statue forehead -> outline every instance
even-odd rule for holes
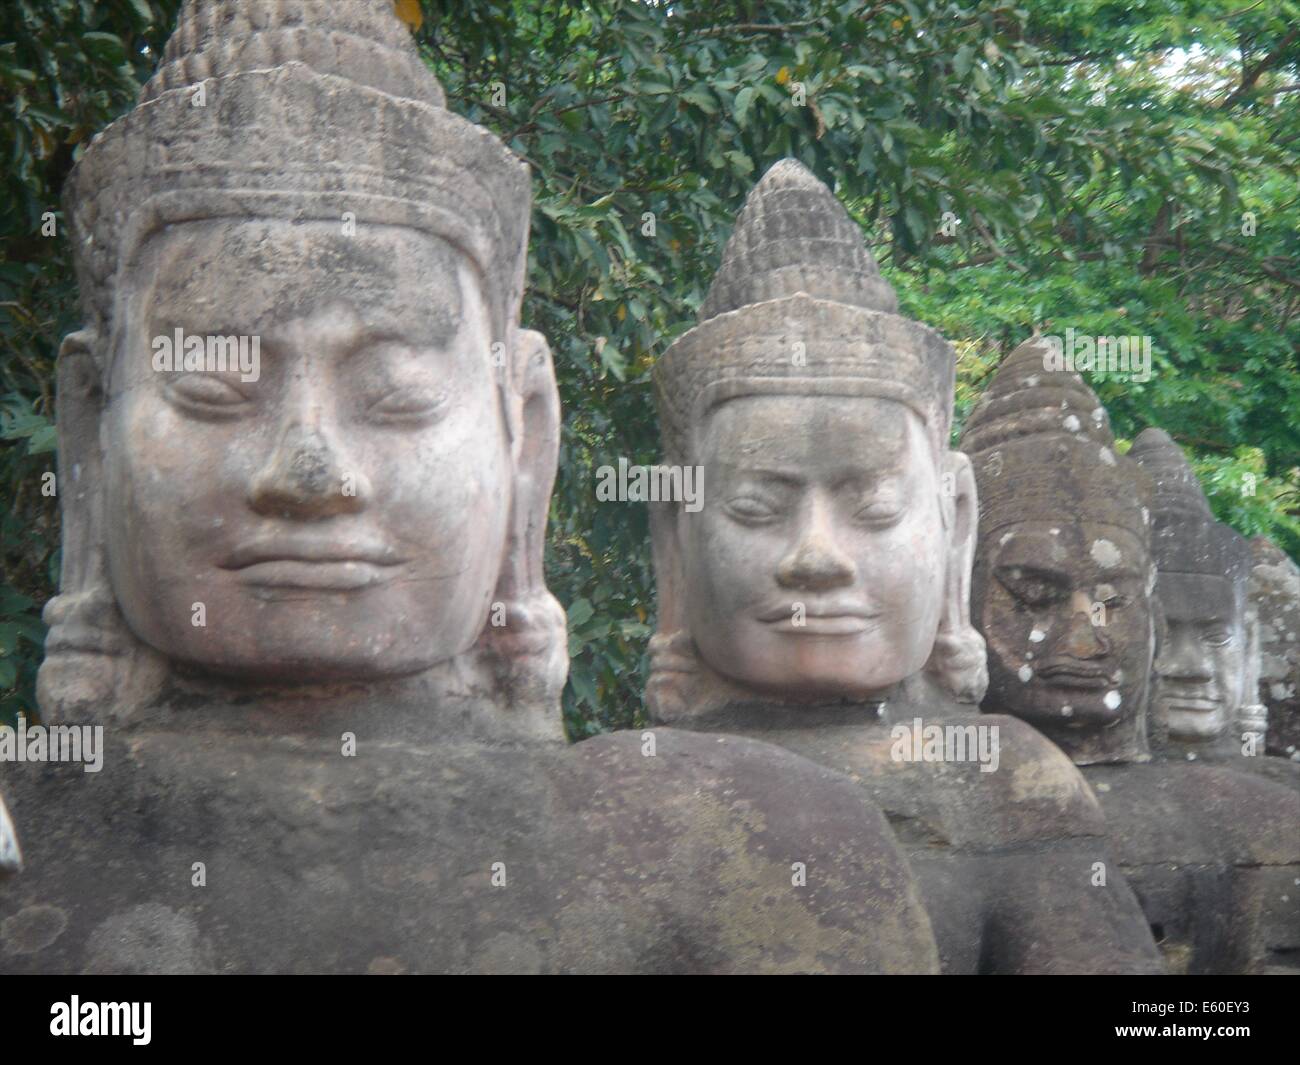
[[[1060,522],[1035,521],[1006,526],[994,533],[993,558],[997,566],[1020,565],[1053,570],[1083,579],[1092,577],[1113,579],[1145,577],[1150,565],[1149,553],[1138,537],[1127,529],[1101,522],[1079,521],[1064,514]]]
[[[1165,618],[1170,623],[1207,622],[1234,623],[1240,620],[1242,602],[1239,586],[1225,576],[1161,571],[1158,576],[1157,591]]]
[[[322,306],[343,301],[361,310],[368,321],[428,319],[430,324],[445,328],[460,320],[463,296],[475,299],[480,294],[469,261],[450,244],[433,235],[407,227],[358,223],[349,233],[338,220],[315,220],[299,223],[274,219],[215,219],[174,225],[151,236],[135,259],[140,295],[149,314],[180,317],[238,314],[238,322],[196,322],[226,329],[236,324],[248,328],[270,319],[305,315]]]
[[[903,403],[881,397],[784,394],[737,396],[710,409],[697,429],[697,440],[710,455],[723,461],[742,462],[748,458],[780,459],[807,465],[850,464],[860,468],[881,469],[900,466],[925,438],[921,419]]]

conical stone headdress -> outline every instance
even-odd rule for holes
[[[1251,557],[1248,542],[1231,527],[1215,519],[1197,476],[1180,448],[1165,431],[1148,427],[1137,438],[1130,452],[1155,481],[1153,551],[1159,572],[1215,576],[1230,579],[1243,597],[1250,571]]]
[[[665,449],[673,458],[685,455],[688,430],[715,404],[739,395],[792,393],[869,395],[900,400],[919,413],[935,441],[946,447],[952,409],[956,357],[947,342],[935,331],[898,315],[896,297],[877,269],[859,229],[830,190],[799,162],[788,158],[773,165],[747,197],[695,326],[673,343],[656,366],[656,385]]]
[[[349,211],[356,221],[404,225],[427,231],[457,246],[481,271],[497,337],[517,315],[523,289],[530,204],[528,169],[491,134],[446,110],[443,90],[423,64],[387,0],[308,4],[281,0],[186,0],[160,69],[143,90],[137,107],[93,139],[68,181],[66,200],[86,319],[99,327],[112,320],[115,280],[148,235],[173,223],[226,217],[342,220]]]
[[[1116,454],[1108,417],[1098,398],[1077,373],[1044,369],[1050,343],[1040,337],[1023,342],[1005,359],[964,427],[960,447],[972,458],[980,503],[980,538],[985,541],[1001,526],[1034,520],[1064,522],[1091,521],[1127,528],[1145,544],[1150,534],[1152,486],[1137,464]]]

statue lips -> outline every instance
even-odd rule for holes
[[[311,589],[326,591],[348,591],[374,586],[392,580],[406,561],[391,546],[371,538],[347,539],[327,539],[279,534],[254,538],[236,548],[218,568],[239,572],[244,584],[265,588]]]
[[[1117,675],[1104,668],[1070,660],[1062,661],[1057,660],[1041,667],[1035,672],[1038,677],[1055,687],[1082,690],[1096,690],[1115,687],[1118,682]]]
[[[1203,694],[1205,685],[1201,683],[1172,682],[1164,679],[1162,697],[1168,710],[1196,714],[1212,714],[1220,709],[1221,700],[1211,695]]]
[[[856,635],[868,630],[880,613],[853,602],[803,603],[804,609],[801,623],[795,621],[795,605],[802,600],[790,600],[773,607],[759,615],[760,621],[784,633],[809,636],[841,636]]]

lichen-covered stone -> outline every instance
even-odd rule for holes
[[[386,0],[304,5],[270,0],[187,0],[161,68],[132,111],[92,141],[68,181],[67,204],[85,322],[61,347],[58,387],[63,568],[38,686],[44,721],[104,729],[103,768],[37,761],[5,766],[0,780],[24,834],[26,868],[0,889],[0,969],[11,972],[930,972],[938,960],[919,890],[884,819],[851,782],[775,746],[662,731],[652,751],[630,733],[565,747],[559,702],[567,667],[564,614],[545,586],[541,560],[559,440],[558,394],[546,340],[519,326],[531,199],[528,169],[492,135],[453,114]],[[207,364],[213,338],[245,341],[238,366]]]
[[[164,713],[111,734],[102,772],[86,775],[78,766],[12,765],[4,781],[25,832],[27,870],[0,891],[0,970],[11,973],[150,972],[601,972],[928,972],[938,967],[934,941],[911,874],[885,821],[851,781],[775,747],[750,740],[656,730],[653,756],[636,733],[607,735],[575,746],[458,741],[430,720],[455,708],[356,701],[301,717],[291,729],[260,708],[212,705]],[[354,756],[343,756],[338,736],[352,728],[358,737]],[[196,711],[211,723],[195,729]]]
[[[1253,561],[1250,582],[1250,596],[1258,618],[1260,654],[1259,699],[1267,708],[1267,753],[1300,760],[1300,568],[1279,548],[1263,537],[1257,537],[1250,541]]]
[[[1048,741],[1020,722],[973,713],[986,682],[983,641],[969,623],[969,584],[977,501],[968,459],[948,449],[955,359],[950,345],[930,329],[901,317],[855,225],[829,190],[800,164],[788,159],[775,165],[755,187],[741,213],[697,326],[674,342],[655,368],[663,442],[669,464],[698,465],[706,474],[702,510],[665,502],[651,510],[660,626],[652,642],[647,701],[655,721],[705,731],[730,731],[774,741],[854,778],[894,825],[920,881],[946,973],[1157,971],[1162,963],[1122,874],[1094,883],[1095,862],[1113,866],[1095,802],[1075,767]],[[935,760],[902,758],[903,733],[938,728],[997,739],[998,765],[959,753]]]
[[[1114,452],[1105,412],[1080,376],[1050,369],[1048,342],[1038,337],[1019,346],[1002,364],[963,431],[962,447],[972,455],[981,497],[980,537],[975,566],[973,616],[988,640],[991,684],[983,708],[994,714],[1012,713],[1039,728],[1079,765],[1101,804],[1111,855],[1135,891],[1170,968],[1177,972],[1262,972],[1292,966],[1300,933],[1300,895],[1286,885],[1300,874],[1300,795],[1264,779],[1255,767],[1276,759],[1231,757],[1232,767],[1206,764],[1215,744],[1184,750],[1177,746],[1197,737],[1165,737],[1161,728],[1148,729],[1157,629],[1163,615],[1155,590],[1182,591],[1156,573],[1156,561],[1185,559],[1188,542],[1221,544],[1216,552],[1192,551],[1198,573],[1231,549],[1226,532],[1208,531],[1209,508],[1185,463],[1160,463],[1154,479],[1139,464]],[[1232,585],[1223,575],[1206,574],[1221,583],[1215,603],[1180,600],[1174,611],[1184,628],[1195,628],[1211,607],[1233,608]],[[1240,700],[1224,684],[1213,726],[1222,733]],[[1223,623],[1237,625],[1233,683],[1241,684],[1245,627],[1239,611]],[[1147,465],[1156,446],[1165,454],[1173,442],[1143,433]],[[1162,537],[1153,559],[1151,527]],[[1188,722],[1174,718],[1173,731],[1183,733]],[[1147,734],[1155,732],[1155,761]],[[1192,502],[1171,507],[1171,497]]]

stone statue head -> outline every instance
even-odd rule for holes
[[[1276,544],[1261,536],[1251,539],[1252,569],[1249,587],[1250,600],[1257,619],[1260,657],[1259,698],[1266,709],[1269,752],[1300,759],[1300,567]]]
[[[652,643],[651,709],[661,721],[698,711],[710,698],[804,703],[878,699],[928,667],[949,690],[975,699],[983,684],[983,647],[966,614],[976,505],[969,463],[948,448],[955,363],[952,349],[937,333],[897,314],[894,292],[881,277],[858,228],[827,187],[797,161],[784,159],[769,170],[747,198],[695,327],[674,342],[655,369],[666,465],[702,468],[703,506],[660,503],[652,515],[659,602],[659,630]]]
[[[563,615],[542,584],[542,536],[556,459],[558,404],[549,353],[540,335],[519,329],[530,210],[528,169],[492,135],[453,114],[388,1],[290,5],[270,0],[186,0],[162,62],[135,109],[94,139],[67,183],[66,206],[82,297],[83,328],[64,339],[59,366],[60,493],[64,513],[61,594],[46,608],[51,631],[40,682],[46,712],[74,703],[122,702],[133,677],[182,673],[275,685],[404,677],[477,655],[492,675],[540,683],[554,701],[564,674]]]
[[[1152,599],[1155,576],[1149,545],[1151,485],[1138,466],[1116,452],[1105,409],[1078,374],[1044,369],[1048,342],[1035,338],[1020,345],[1004,360],[963,430],[961,447],[972,459],[980,498],[979,537],[972,587],[972,614],[988,645],[989,687],[982,706],[988,712],[1013,714],[1036,726],[1080,764],[1147,759],[1146,714],[1157,618]]]
[[[1157,709],[1167,724],[1171,746],[1189,749],[1222,747],[1225,754],[1240,752],[1239,724],[1262,731],[1257,692],[1258,651],[1255,624],[1246,599],[1252,559],[1247,541],[1229,526],[1215,520],[1199,481],[1182,451],[1164,430],[1143,430],[1129,453],[1147,470],[1156,485],[1153,509],[1153,552],[1158,571],[1157,591],[1167,630],[1157,658]]]

